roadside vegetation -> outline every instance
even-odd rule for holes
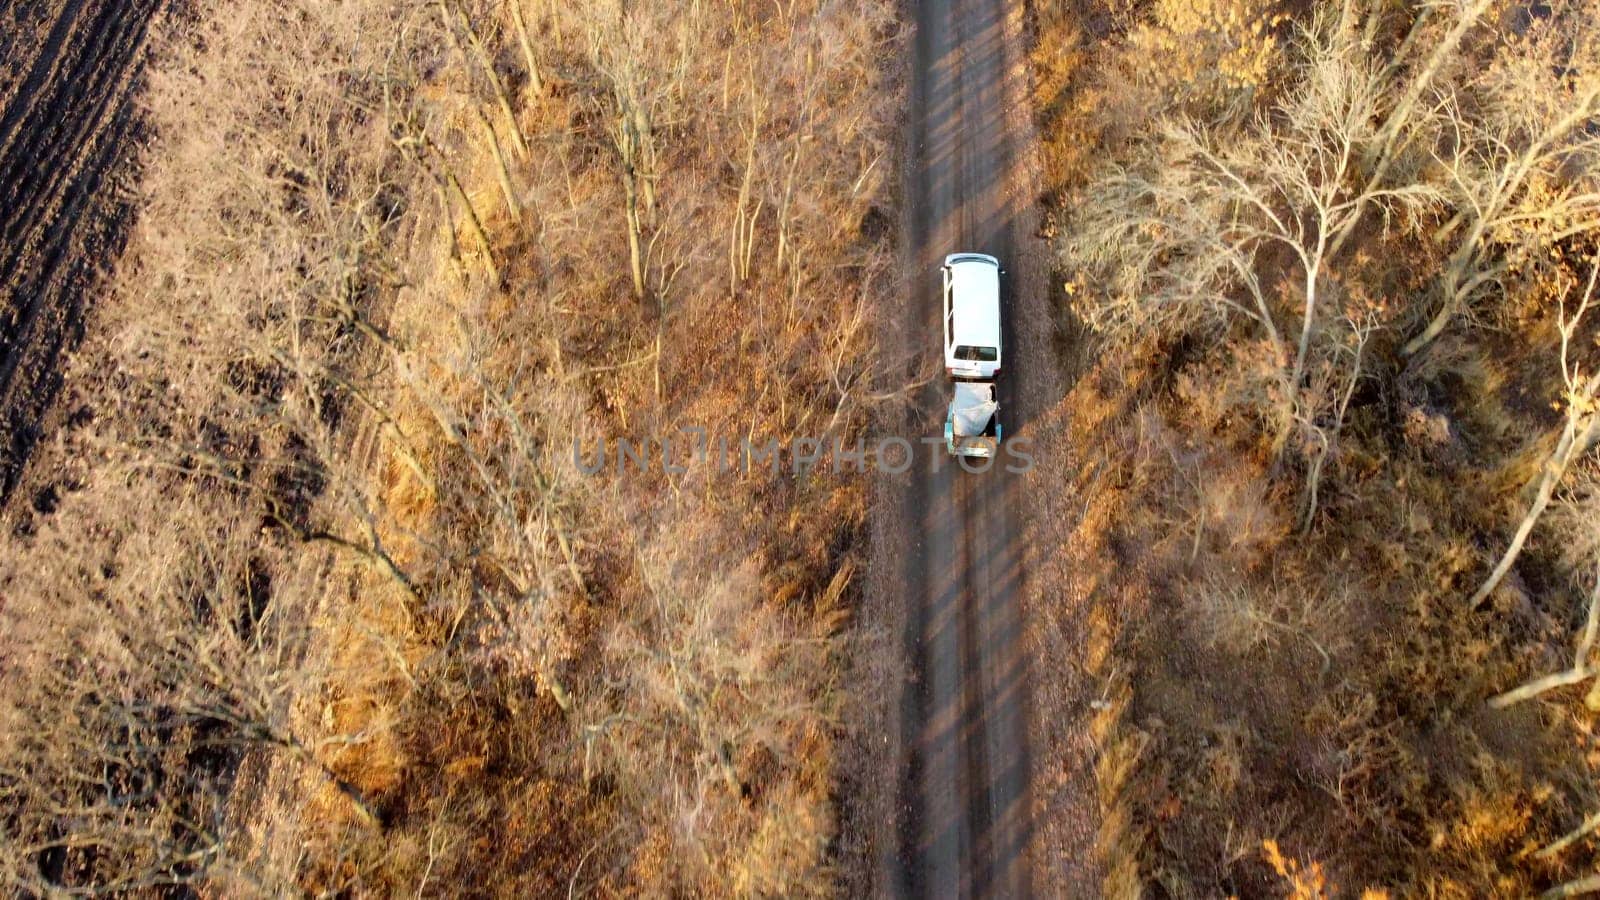
[[[1509,896],[1594,890],[1599,796],[1594,645],[1600,590],[1596,506],[1600,292],[1600,30],[1588,3],[1297,4],[1242,0],[1193,3],[1034,2],[1035,107],[1046,151],[1061,333],[1084,336],[1054,426],[1075,457],[1064,478],[1074,521],[1058,547],[1063,596],[1092,595],[1093,653],[1062,677],[1093,679],[1094,708],[1054,707],[1049,684],[1038,687],[1040,720],[1092,719],[1101,820],[1099,855],[1108,894],[1127,895],[1138,885],[1172,897],[1290,895]],[[1047,612],[1031,625],[1045,645],[1055,624]],[[1066,751],[1036,746],[1044,772]]]
[[[148,137],[129,246],[66,374],[65,427],[38,451],[29,494],[12,505],[1,550],[0,877],[13,894],[196,887],[209,894],[818,895],[866,864],[864,838],[840,839],[841,750],[864,726],[843,685],[864,552],[865,476],[796,474],[788,454],[728,472],[690,454],[585,476],[571,457],[695,428],[737,445],[863,434],[876,372],[873,311],[894,283],[897,9],[881,0],[809,0],[780,4],[416,0],[198,4],[162,25],[142,106]]]

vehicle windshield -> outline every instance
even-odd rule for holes
[[[998,349],[993,347],[979,347],[967,345],[958,345],[954,351],[954,355],[957,360],[966,361],[993,362],[998,359]]]

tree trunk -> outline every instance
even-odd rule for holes
[[[1396,142],[1428,86],[1462,41],[1466,34],[1488,8],[1493,0],[1478,0],[1463,13],[1455,26],[1435,48],[1422,71],[1412,80],[1405,93],[1386,119],[1379,133],[1379,139],[1370,146],[1363,160],[1364,168],[1372,174],[1371,183],[1375,185],[1381,180],[1392,160]]]
[[[488,117],[483,114],[481,109],[475,109],[486,133],[491,151],[496,164],[497,177],[508,211],[514,223],[520,226],[522,222],[521,210],[512,181],[507,161],[502,151],[498,137]]]
[[[522,0],[513,0],[512,11],[519,41],[524,57],[529,76],[529,89],[536,97],[544,94],[542,79],[525,19]]]
[[[626,166],[623,177],[623,183],[625,194],[625,214],[629,248],[632,289],[635,300],[643,303],[646,296],[646,285],[641,237],[641,227],[637,181],[631,164]]]

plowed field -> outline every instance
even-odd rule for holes
[[[118,251],[129,210],[127,192],[119,187],[128,178],[137,123],[131,99],[142,67],[149,24],[162,0],[15,0],[0,8],[0,409],[6,428],[0,445],[0,499],[11,494],[30,451],[43,432],[45,416],[59,390],[62,358],[81,332],[85,311],[92,306],[98,282]]]

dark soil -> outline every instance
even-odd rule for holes
[[[132,101],[142,70],[149,26],[163,0],[19,0],[0,9],[0,411],[6,427],[0,446],[0,503],[13,495],[34,445],[55,426],[49,414],[61,389],[62,362],[82,335],[84,319],[106,271],[120,251],[133,200],[125,187],[133,173],[138,121]]]

